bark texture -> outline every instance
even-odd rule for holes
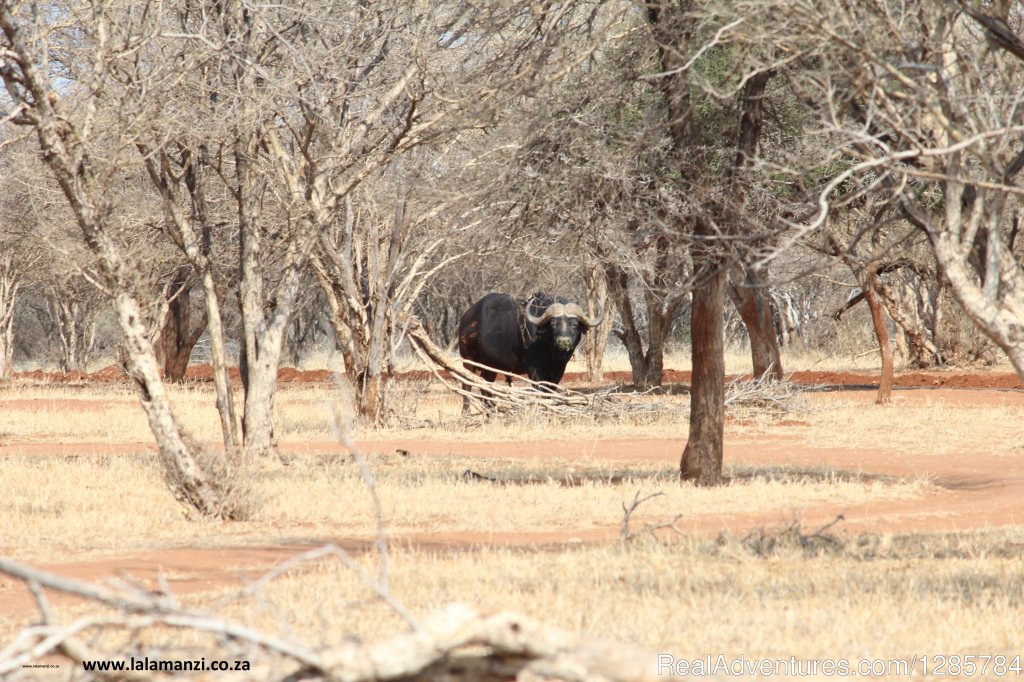
[[[13,327],[14,310],[18,300],[20,285],[20,279],[18,271],[14,263],[12,254],[0,254],[0,380],[7,378],[10,372],[14,346]]]
[[[753,376],[756,380],[768,375],[777,380],[784,378],[779,345],[768,290],[767,279],[762,271],[751,269],[742,274],[734,267],[727,285],[729,296],[738,311],[746,329],[751,349]],[[742,281],[735,281],[742,276]]]
[[[585,275],[585,281],[587,289],[587,310],[592,311],[600,310],[606,312],[600,324],[588,331],[584,340],[584,351],[587,368],[587,379],[591,382],[601,382],[603,378],[603,360],[609,335],[614,323],[614,315],[608,314],[609,294],[607,280],[599,264],[593,263],[586,268]]]
[[[165,380],[177,383],[183,382],[193,349],[206,329],[208,316],[205,312],[193,326],[191,317],[190,302],[191,276],[189,268],[178,268],[168,287],[171,293],[168,303],[168,309],[158,341],[157,356],[162,360]]]
[[[725,300],[725,275],[715,257],[701,256],[705,272],[711,271],[694,290],[691,323],[694,332],[692,338],[692,377],[689,437],[681,459],[681,478],[701,486],[713,486],[722,483],[725,400],[724,378],[725,374],[723,313]]]
[[[606,269],[606,278],[610,300],[616,304],[623,328],[612,330],[625,346],[630,363],[633,383],[640,391],[661,385],[663,377],[665,344],[673,322],[685,297],[684,292],[651,291],[649,282],[644,284],[644,294],[647,316],[647,329],[643,330],[637,320],[637,314],[630,296],[630,278],[625,269],[615,264],[609,264]]]
[[[769,277],[767,264],[756,266],[757,253],[742,254],[743,265],[734,268],[728,283],[728,291],[739,313],[747,332],[750,344],[754,379],[759,379],[770,373],[775,380],[783,379],[781,357],[772,314],[768,287]],[[774,72],[767,70],[755,74],[745,83],[740,96],[740,112],[737,136],[737,149],[729,179],[731,199],[736,205],[729,207],[730,213],[738,214],[743,206],[745,192],[743,170],[755,157],[762,133],[765,90]],[[745,220],[737,215],[733,220],[733,230],[737,233],[743,232]]]
[[[872,265],[862,270],[859,276],[865,299],[869,307],[874,331],[878,342],[881,362],[881,371],[879,389],[876,404],[888,404],[891,399],[891,393],[894,380],[894,362],[893,353],[885,323],[885,314],[875,289],[877,281],[877,265]]]

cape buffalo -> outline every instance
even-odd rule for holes
[[[465,359],[507,372],[526,375],[533,381],[560,383],[567,365],[584,332],[600,323],[603,312],[591,317],[577,304],[560,297],[555,298],[538,292],[530,300],[516,299],[504,293],[489,293],[469,307],[460,320],[458,331],[460,355]],[[467,364],[467,369],[478,373],[487,381],[494,381],[497,376],[495,372]],[[468,409],[468,398],[464,403],[464,409]],[[511,376],[505,379],[511,385]]]

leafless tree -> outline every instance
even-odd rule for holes
[[[805,235],[821,226],[832,211],[864,201],[892,211],[872,214],[888,221],[893,211],[927,238],[942,276],[967,315],[1007,354],[1019,374],[1024,378],[1024,273],[1017,244],[1018,174],[1023,167],[1021,104],[1024,46],[1018,36],[1023,15],[1012,2],[980,6],[964,2],[941,3],[922,0],[908,3],[824,4],[793,2],[779,16],[778,42],[817,68],[804,82],[792,84],[806,102],[818,103],[818,120],[835,170],[820,197],[820,210],[795,233]]]
[[[366,155],[346,173],[350,184],[338,186],[346,191],[325,196],[308,191],[310,178],[295,175],[295,196],[302,195],[320,233],[315,269],[331,304],[332,316],[362,414],[375,421],[385,414],[382,385],[396,328],[432,275],[467,252],[458,245],[461,236],[482,222],[467,190],[440,176],[457,164],[479,164],[470,144],[459,143],[458,137],[479,138],[473,131],[500,123],[517,99],[533,95],[548,83],[564,80],[597,44],[595,35],[607,21],[596,19],[601,3],[556,6],[497,3],[477,11],[458,4],[439,14],[431,5],[376,5],[360,34],[367,42],[362,51],[376,58],[351,63],[355,90],[329,91],[315,105],[317,132],[323,139],[321,146],[293,144],[304,156],[282,166],[284,174],[301,167],[330,168],[324,159],[345,159],[349,149],[370,143],[382,156]],[[367,92],[394,93],[379,101],[382,108],[344,118],[347,111],[361,112]],[[354,194],[350,189],[372,177],[373,191]],[[372,170],[386,158],[393,159],[382,174]],[[299,121],[293,127],[300,140],[306,123]],[[341,121],[334,128],[323,121]]]
[[[42,284],[41,298],[43,304],[37,312],[46,319],[45,327],[52,329],[57,342],[57,353],[58,367],[62,372],[86,370],[94,349],[98,317],[105,307],[107,300],[86,277],[75,273],[62,273],[58,271],[45,278]]]
[[[160,458],[175,496],[201,513],[233,516],[236,512],[225,503],[222,478],[203,462],[202,455],[184,434],[174,416],[157,365],[149,334],[154,318],[147,302],[154,299],[141,280],[146,269],[129,257],[136,255],[119,228],[133,221],[120,192],[116,191],[127,164],[127,146],[118,135],[124,130],[104,126],[123,102],[105,100],[110,64],[103,60],[111,54],[137,53],[137,42],[150,36],[131,32],[111,36],[105,7],[63,7],[64,12],[45,11],[33,3],[0,2],[0,76],[13,105],[12,121],[32,129],[45,161],[66,198],[87,250],[94,256],[97,282],[109,292],[123,337],[125,360],[159,447]],[[93,57],[68,56],[77,46]],[[57,80],[73,76],[73,83],[58,88]],[[65,61],[54,61],[58,55],[65,55]]]
[[[426,210],[406,198],[396,198],[392,206],[378,207],[366,193],[359,192],[355,198],[347,196],[344,217],[321,234],[319,253],[313,258],[313,266],[330,305],[332,323],[344,357],[346,375],[355,388],[356,403],[364,417],[378,423],[386,414],[385,376],[393,374],[393,342],[398,328],[410,313],[414,302],[431,275],[461,255],[456,253],[436,261],[432,257],[443,248],[451,235],[447,230],[429,231],[427,239],[422,239],[423,224],[433,222],[442,207]]]
[[[14,313],[23,289],[26,266],[25,260],[28,255],[25,246],[27,239],[16,226],[20,211],[12,193],[8,192],[0,200],[0,380],[8,378],[10,372],[14,349]],[[0,177],[0,187],[9,186],[10,177]],[[0,158],[0,163],[9,167],[6,156],[11,153],[9,149]]]

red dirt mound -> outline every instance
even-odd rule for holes
[[[312,370],[304,371],[289,367],[279,369],[278,380],[284,382],[298,382],[302,383],[331,381],[333,372],[326,370]]]

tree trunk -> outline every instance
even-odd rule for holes
[[[642,384],[643,378],[646,374],[646,358],[635,320],[628,289],[628,276],[624,269],[615,265],[608,264],[606,271],[606,276],[610,293],[617,305],[624,329],[615,331],[626,349],[632,372],[633,384],[639,388]]]
[[[871,264],[861,272],[860,283],[870,310],[874,330],[878,341],[882,364],[879,390],[876,404],[886,404],[890,403],[894,376],[894,359],[886,327],[884,310],[875,291],[877,265]]]
[[[208,471],[200,463],[177,423],[158,371],[154,352],[147,335],[138,301],[125,292],[117,292],[114,298],[114,306],[123,335],[123,347],[127,353],[126,367],[135,384],[141,402],[158,445],[160,460],[173,495],[181,502],[204,514],[232,518],[236,517],[236,511],[227,506],[222,484],[215,472]]]
[[[216,394],[216,405],[221,425],[222,435],[226,448],[230,451],[236,451],[243,442],[238,427],[238,422],[229,372],[227,354],[224,342],[225,337],[222,318],[220,313],[219,302],[213,273],[207,268],[200,273],[207,313],[206,317],[211,345],[211,356]]]
[[[661,386],[663,379],[665,346],[675,314],[674,306],[670,311],[664,310],[658,297],[649,292],[648,299],[648,329],[647,350],[642,367],[643,371],[637,386],[646,389]]]
[[[768,278],[766,270],[751,266],[733,269],[728,284],[729,294],[737,308],[746,329],[751,349],[754,379],[760,379],[769,373],[774,380],[782,380],[783,374],[779,347],[768,292]],[[753,75],[744,86],[740,100],[740,116],[738,126],[736,152],[729,179],[735,200],[741,204],[745,195],[741,172],[755,156],[760,139],[763,123],[764,93],[773,71],[762,71]],[[736,224],[736,231],[740,232],[741,224]]]
[[[610,264],[605,268],[610,300],[614,300],[617,305],[624,329],[614,331],[626,348],[631,367],[633,385],[641,391],[662,385],[665,342],[679,304],[675,297],[664,303],[653,293],[648,292],[647,299],[648,316],[647,347],[646,352],[629,295],[628,275],[624,269],[614,264]]]
[[[243,346],[239,365],[244,391],[242,433],[247,462],[277,456],[273,427],[273,410],[277,379],[277,370],[280,352],[275,354],[272,348],[248,335],[251,342]],[[255,358],[251,359],[247,349],[250,345],[256,348]]]
[[[376,425],[383,420],[385,414],[386,400],[384,396],[384,370],[387,341],[391,339],[391,326],[388,314],[388,300],[377,300],[373,306],[371,323],[366,346],[365,364],[357,388],[357,398],[361,415]],[[378,286],[385,286],[385,282],[378,281]],[[384,293],[381,289],[377,294]]]
[[[940,267],[936,273],[936,280],[934,286],[930,288],[928,293],[930,302],[933,310],[930,322],[930,329],[933,342],[937,348],[942,349],[944,346],[944,338],[940,335],[942,330],[944,296],[946,289],[946,278]]]
[[[609,313],[608,308],[609,299],[607,281],[597,263],[591,263],[586,269],[584,274],[587,291],[587,301],[588,311],[592,313],[599,309],[605,313],[600,324],[587,332],[584,343],[585,356],[587,368],[587,378],[589,382],[596,383],[603,381],[603,372],[602,368],[608,337],[614,322],[614,316]]]
[[[705,281],[694,288],[691,318],[692,352],[692,378],[689,435],[681,461],[681,479],[702,486],[719,485],[722,481],[724,426],[724,392],[725,377],[724,354],[724,330],[723,326],[726,273],[719,271],[705,277]],[[712,270],[718,265],[705,255],[704,260],[712,263],[704,271]]]
[[[907,364],[911,364],[914,362],[909,355],[907,337],[897,324],[893,329],[892,339],[895,345],[894,357],[902,357]]]
[[[241,347],[239,367],[244,393],[242,436],[246,461],[251,462],[264,458],[277,456],[273,427],[273,409],[283,336],[280,330],[271,330],[265,323],[261,306],[253,304],[254,295],[243,294],[242,323],[244,341]]]
[[[765,277],[761,272],[748,269],[742,282],[737,282],[741,275],[734,267],[728,283],[728,292],[745,326],[750,344],[754,379],[759,379],[769,374],[773,380],[783,380],[783,371],[779,346]]]
[[[7,378],[11,370],[11,365],[13,354],[13,325],[14,309],[18,299],[20,284],[19,274],[14,265],[13,260],[9,253],[0,257],[0,380]]]
[[[715,240],[720,236],[706,218],[698,215],[694,222],[695,243],[691,248],[698,285],[694,288],[691,321],[692,355],[692,382],[689,438],[681,460],[681,478],[702,486],[720,485],[722,481],[725,406],[724,307],[728,274]],[[742,92],[736,141],[737,154],[728,170],[726,192],[729,203],[724,206],[720,220],[730,232],[741,233],[744,220],[741,211],[745,194],[742,170],[754,158],[762,129],[764,91],[773,71],[756,72],[745,84]],[[782,370],[767,291],[765,273],[748,268],[746,292],[737,292],[747,303],[739,307],[750,338],[755,374],[761,376],[772,371],[780,379]],[[681,161],[700,158],[697,136],[675,138],[677,148],[686,154]]]
[[[187,368],[193,349],[206,329],[208,315],[205,311],[194,329],[191,328],[190,301],[190,267],[180,267],[167,287],[171,293],[168,303],[168,310],[157,345],[161,350],[157,358],[162,358],[165,381],[180,383],[184,381]]]
[[[0,326],[0,381],[8,378],[11,372],[13,353],[13,326],[9,322],[4,325]]]
[[[919,315],[906,313],[897,296],[886,284],[876,277],[875,282],[877,295],[890,317],[902,331],[905,336],[908,349],[901,349],[913,366],[923,369],[943,364],[943,357],[937,346],[928,338],[926,326]],[[898,334],[896,340],[899,345],[902,340]]]
[[[240,247],[239,254],[241,275],[240,286],[240,301],[242,328],[242,338],[239,366],[244,395],[242,425],[242,435],[246,462],[278,456],[273,440],[273,403],[276,391],[277,371],[281,351],[280,334],[275,334],[268,324],[264,309],[265,288],[258,221],[259,201],[249,157],[253,152],[254,139],[237,138],[234,150]]]

